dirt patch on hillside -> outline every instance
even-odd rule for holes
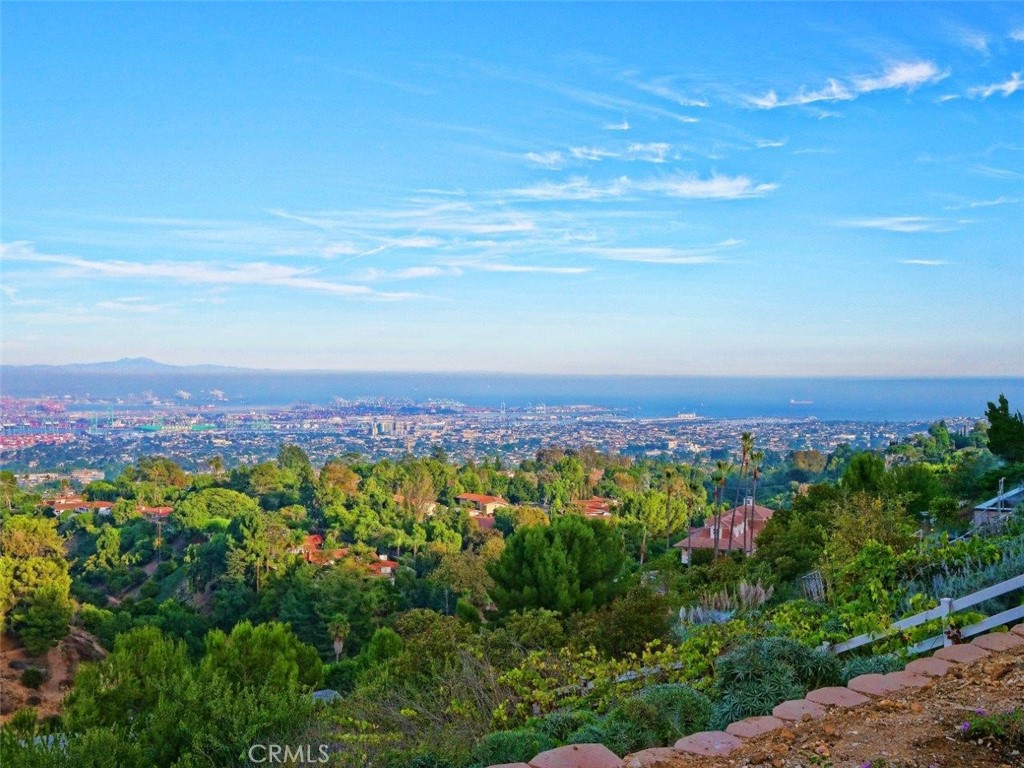
[[[29,706],[35,706],[41,718],[59,713],[61,702],[73,683],[80,662],[100,660],[107,654],[94,636],[74,626],[69,634],[59,645],[48,652],[45,657],[31,657],[16,641],[13,635],[0,636],[0,724],[5,723],[16,711]],[[37,689],[28,688],[21,683],[21,675],[27,667],[33,667],[44,671],[47,675],[45,682]]]
[[[1002,711],[1024,704],[1024,649],[1001,652],[975,664],[955,667],[947,676],[933,680],[926,688],[903,690],[855,709],[834,711],[821,720],[798,723],[748,742],[727,757],[707,757],[684,755],[659,764],[659,768],[737,768],[745,765],[775,768],[857,768],[881,760],[890,768],[1024,768],[1024,757],[996,743],[981,743],[961,738],[958,731],[969,715],[980,709],[988,713]]]

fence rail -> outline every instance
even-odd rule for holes
[[[953,613],[1019,589],[1024,589],[1024,573],[1008,580],[956,599],[942,598],[939,606],[900,620],[893,623],[888,631],[864,634],[837,644],[824,644],[831,653],[838,654],[869,644],[886,637],[895,632],[911,628],[933,620],[944,619],[948,625],[948,619]],[[975,624],[962,628],[959,632],[962,637],[970,637],[1006,623],[1024,617],[1024,605],[1002,612]],[[944,633],[918,643],[908,649],[909,653],[914,654],[953,643]]]

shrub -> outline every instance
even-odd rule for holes
[[[901,670],[903,666],[903,660],[892,654],[854,658],[850,659],[843,664],[841,672],[841,681],[844,685],[852,679],[861,675],[874,673],[883,674]]]
[[[160,592],[160,588],[156,581],[152,580],[148,580],[143,583],[140,589],[140,595],[144,598],[156,598]]]
[[[447,757],[431,750],[414,750],[389,753],[382,756],[381,764],[389,768],[455,768],[455,764]]]
[[[557,743],[550,736],[533,729],[524,728],[515,730],[493,732],[483,737],[478,743],[473,752],[473,757],[476,762],[486,765],[530,761],[537,753],[556,747]]]
[[[652,726],[661,744],[667,744],[679,738],[705,729],[709,726],[712,715],[712,707],[709,697],[686,685],[680,684],[658,684],[642,689],[634,698],[654,707],[657,717]]]
[[[651,724],[658,719],[658,714],[654,707],[636,698],[632,698],[625,701],[595,724],[600,736],[597,740],[619,756],[650,747],[661,745]],[[571,743],[586,743],[579,740]]]
[[[723,727],[730,722],[750,716],[769,714],[773,707],[783,701],[801,697],[809,690],[826,685],[834,685],[840,683],[841,671],[839,661],[829,653],[803,646],[791,640],[776,637],[751,641],[716,660],[716,690],[720,697],[714,708],[713,725]]]
[[[575,732],[582,728],[595,722],[598,718],[592,711],[581,709],[562,709],[550,713],[545,717],[535,721],[534,726],[537,730],[558,741],[565,741]]]
[[[324,686],[329,689],[335,690],[344,695],[350,692],[355,688],[358,676],[361,670],[359,663],[355,659],[345,658],[336,663],[324,664]]]
[[[43,670],[33,667],[29,667],[22,672],[20,678],[21,684],[28,688],[37,689],[45,682],[47,675]]]
[[[982,710],[977,710],[958,727],[958,732],[962,738],[974,741],[986,742],[991,746],[999,746],[1009,753],[1013,750],[1019,751],[1024,749],[1024,709],[1019,707],[1000,713],[987,713]]]

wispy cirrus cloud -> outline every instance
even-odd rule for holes
[[[1024,42],[1024,27],[1012,29],[1008,35],[1009,39],[1015,42]]]
[[[682,123],[695,123],[700,122],[697,118],[643,102],[586,89],[566,86],[541,80],[538,84],[583,104],[607,110],[613,110],[618,113],[628,114],[633,113],[668,119]],[[622,127],[613,128],[607,123],[606,128],[622,130]],[[624,119],[622,124],[628,128],[628,122]]]
[[[537,201],[598,200],[608,198],[618,198],[630,194],[631,181],[626,177],[600,183],[591,182],[587,177],[573,177],[563,182],[546,181],[526,187],[509,190],[505,193],[514,197]]]
[[[1002,82],[981,86],[976,86],[968,89],[967,95],[972,98],[977,98],[986,99],[996,94],[1000,94],[1004,97],[1007,97],[1023,89],[1024,89],[1024,80],[1022,80],[1023,72],[1013,72],[1008,79]]]
[[[963,224],[970,223],[966,220],[959,220],[918,216],[889,216],[885,217],[845,219],[834,222],[836,226],[848,228],[875,229],[900,233],[944,233],[958,230]]]
[[[371,268],[350,275],[348,279],[360,282],[377,282],[411,280],[440,277],[458,274],[453,270],[435,266],[415,266],[391,270]]]
[[[758,183],[746,176],[730,176],[718,174],[713,174],[705,179],[695,175],[680,175],[637,182],[636,187],[643,191],[663,194],[670,197],[696,199],[739,199],[761,197],[777,189],[779,184],[771,183]]]
[[[524,156],[528,161],[536,165],[551,169],[557,169],[563,167],[566,161],[562,153],[558,151],[539,152],[529,152]]]
[[[917,259],[906,259],[900,261],[900,263],[910,265],[932,267],[948,265],[950,262],[943,260]]]
[[[957,41],[963,47],[977,52],[987,57],[990,53],[989,47],[990,39],[989,35],[974,29],[963,27],[958,27],[954,31]]]
[[[684,94],[674,87],[675,78],[669,77],[658,78],[648,81],[641,80],[635,77],[633,73],[626,72],[624,76],[625,81],[640,91],[651,94],[672,102],[680,106],[687,107],[705,108],[709,107],[709,102],[705,99],[697,98]]]
[[[619,153],[615,151],[596,147],[586,146],[570,147],[570,154],[576,159],[590,161],[599,161],[605,159],[618,157]]]
[[[38,253],[30,241],[17,241],[0,245],[0,260],[7,261],[29,262],[54,265],[56,277],[74,279],[89,276],[112,279],[169,280],[185,284],[229,286],[266,286],[314,292],[338,296],[389,299],[413,298],[413,294],[384,293],[374,291],[366,286],[337,282],[319,276],[317,270],[262,262],[223,264],[213,264],[206,262],[133,262],[118,260],[92,260],[66,255]]]
[[[987,200],[982,200],[968,201],[962,204],[953,206],[947,206],[945,210],[956,210],[971,209],[993,207],[1012,204],[1019,204],[1024,202],[1024,198],[1004,196]]]
[[[626,131],[630,130],[630,123],[625,118],[621,121],[616,123],[605,123],[603,127],[605,130],[618,131]]]
[[[747,97],[746,101],[750,106],[762,109],[771,109],[790,106],[803,106],[820,102],[840,102],[853,100],[864,94],[885,90],[900,89],[912,91],[924,85],[940,81],[947,76],[931,61],[913,61],[891,63],[881,75],[853,77],[845,80],[830,78],[822,88],[812,90],[802,87],[791,97],[780,98],[774,89],[759,97]]]
[[[0,289],[5,299],[5,303],[11,306],[36,306],[46,304],[45,300],[37,299],[23,299],[18,296],[18,290],[10,285],[6,284],[1,286]]]
[[[788,137],[779,140],[759,139],[755,141],[755,146],[758,148],[777,148],[785,146],[788,142]]]
[[[510,190],[505,193],[519,198],[540,201],[567,200],[597,200],[647,195],[658,195],[675,198],[721,200],[761,197],[777,189],[778,185],[774,183],[758,183],[746,176],[731,176],[716,174],[703,178],[696,175],[677,174],[671,176],[634,180],[624,176],[605,182],[591,182],[587,177],[575,177],[563,182],[546,182],[528,187]]]
[[[626,157],[633,160],[638,160],[655,163],[664,163],[667,159],[671,148],[671,144],[663,142],[650,142],[646,143],[632,143],[627,148]]]
[[[585,274],[593,271],[591,267],[519,264],[497,261],[463,260],[450,262],[448,266],[458,269],[464,269],[484,272],[503,273],[570,275],[576,275]]]
[[[1024,179],[1024,173],[1014,170],[981,164],[974,164],[970,169],[973,173],[991,178],[1006,180],[1020,180]]]
[[[743,240],[729,239],[712,245],[689,248],[653,247],[594,247],[579,249],[583,252],[606,260],[665,265],[692,265],[716,263],[722,261],[720,254],[724,251],[743,244]]]
[[[164,304],[158,304],[147,300],[143,297],[133,296],[100,301],[95,304],[96,308],[100,310],[134,314],[154,314],[168,311],[171,306]]]

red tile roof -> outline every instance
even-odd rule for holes
[[[488,504],[493,503],[508,504],[508,502],[499,496],[493,496],[481,494],[469,493],[465,493],[457,496],[456,499],[459,501],[468,501],[480,504]]]

